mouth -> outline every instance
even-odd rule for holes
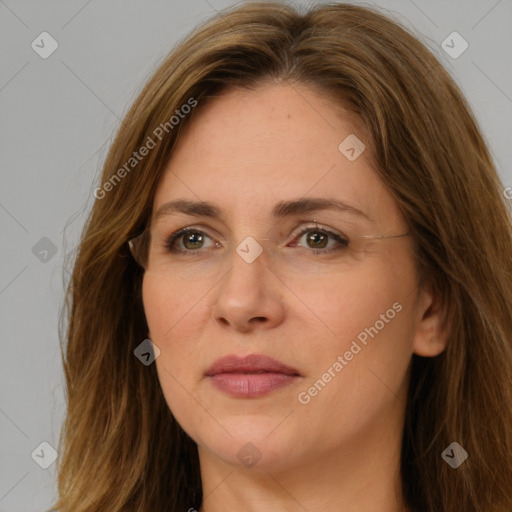
[[[266,395],[293,382],[302,377],[297,370],[267,356],[252,354],[242,358],[232,355],[217,360],[207,371],[205,375],[217,389],[231,396],[241,398],[254,398]]]

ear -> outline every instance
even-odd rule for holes
[[[431,288],[424,288],[419,293],[416,304],[416,324],[413,341],[413,352],[419,356],[430,357],[437,356],[445,350],[447,345],[450,331],[446,321],[446,311],[444,305],[439,297],[434,294]]]

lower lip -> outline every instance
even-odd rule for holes
[[[224,373],[215,375],[209,377],[213,385],[222,391],[234,397],[247,398],[253,398],[262,396],[290,384],[296,380],[299,376],[280,373],[269,373],[250,374],[238,373]]]

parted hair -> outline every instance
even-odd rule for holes
[[[154,194],[183,126],[193,121],[197,110],[231,87],[254,89],[271,79],[308,86],[350,109],[361,123],[378,175],[399,205],[413,236],[421,286],[430,286],[442,302],[451,329],[447,349],[432,359],[413,355],[401,454],[401,483],[405,502],[411,512],[512,512],[512,219],[502,184],[475,117],[456,83],[427,46],[388,14],[371,8],[335,3],[315,6],[303,12],[280,2],[239,4],[212,17],[176,45],[148,80],[124,118],[102,166],[101,195],[97,194],[75,251],[69,255],[71,269],[60,324],[67,410],[59,441],[58,499],[53,508],[58,512],[184,511],[200,507],[203,498],[197,446],[177,423],[164,399],[154,364],[146,367],[134,355],[134,349],[148,336],[141,294],[143,270],[131,257],[126,242],[144,229],[150,218]],[[442,452],[455,440],[468,452],[469,458],[454,470],[441,457]],[[112,178],[150,138],[158,143],[114,184]],[[174,127],[169,129],[169,118],[193,97],[198,105]],[[162,139],[154,137],[156,127],[167,126]]]

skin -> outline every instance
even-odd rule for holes
[[[221,220],[175,213],[152,224],[155,233],[169,234],[187,225],[203,229],[210,237],[201,255],[167,255],[167,271],[147,269],[143,283],[143,301],[151,340],[162,350],[155,363],[165,398],[177,421],[198,445],[204,497],[200,512],[234,511],[395,511],[402,510],[399,474],[399,460],[411,355],[435,356],[445,349],[446,333],[441,329],[442,307],[429,290],[419,288],[411,236],[376,242],[354,256],[312,254],[303,237],[299,246],[290,245],[294,229],[315,222],[338,233],[347,225],[339,219],[350,219],[355,233],[407,233],[408,227],[395,201],[372,168],[370,146],[353,117],[325,96],[298,84],[266,82],[253,91],[231,89],[197,112],[182,133],[155,195],[153,213],[164,203],[178,198],[213,202],[226,212]],[[204,373],[215,360],[229,354],[245,355],[263,353],[299,370],[301,378],[261,398],[234,398],[216,389]],[[403,309],[380,330],[326,386],[305,405],[296,397],[319,379],[364,329],[374,325],[397,302]],[[374,222],[327,210],[275,220],[270,213],[276,202],[304,197],[334,197],[362,209]],[[337,147],[352,132],[365,142],[367,149],[354,161],[349,161]],[[255,238],[265,251],[249,265],[234,249],[248,236]],[[261,457],[253,467],[246,466],[236,455],[249,442],[257,448],[246,448]]]

